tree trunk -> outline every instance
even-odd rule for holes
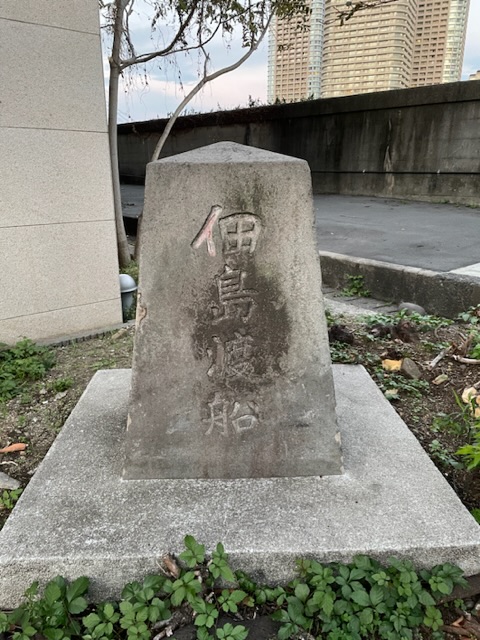
[[[110,64],[109,94],[108,117],[108,130],[113,189],[117,246],[120,267],[125,267],[130,263],[131,259],[123,218],[122,211],[118,157],[117,126],[118,94],[120,70],[119,62],[123,15],[125,0],[117,0],[117,12],[115,20],[112,54],[109,60]]]

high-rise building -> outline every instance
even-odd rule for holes
[[[308,29],[302,29],[297,20],[274,19],[269,35],[268,64],[268,102],[274,102],[277,97],[288,102],[308,98],[320,98],[321,71],[323,39],[324,0],[306,0],[311,11],[308,22]]]
[[[416,16],[415,0],[399,0],[358,12],[342,25],[338,19],[338,10],[345,7],[345,3],[337,0],[326,0],[324,42],[321,77],[321,97],[328,97],[394,89],[407,88],[411,84],[412,63],[415,38]]]
[[[456,81],[460,80],[463,60],[469,4],[469,0],[418,0],[418,9],[416,36],[412,74],[412,86],[421,86]]]
[[[312,9],[310,31],[299,33],[286,21],[278,20],[271,31],[269,45],[269,102],[277,98],[288,101],[299,100],[311,97],[329,97],[457,81],[461,76],[468,12],[470,0],[383,0],[374,8],[355,12],[351,18],[340,23],[338,16],[346,8],[344,0],[310,0]]]

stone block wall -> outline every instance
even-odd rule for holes
[[[39,0],[24,2],[5,0],[0,5],[0,85],[2,89],[0,116],[0,290],[4,293],[0,311],[0,342],[14,342],[24,336],[38,340],[53,339],[102,328],[121,322],[121,313],[110,166],[109,162],[105,104],[99,28],[98,6],[96,0]]]

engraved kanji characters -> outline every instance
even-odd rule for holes
[[[249,335],[244,335],[235,330],[234,338],[225,343],[225,373],[227,377],[238,376],[246,377],[254,372],[254,368],[252,358],[254,351],[254,339]]]
[[[233,339],[223,341],[217,336],[213,336],[214,347],[207,351],[212,363],[206,374],[211,378],[236,377],[247,377],[254,372],[254,365],[252,360],[254,355],[254,341],[252,336],[243,334],[239,331],[235,331]]]
[[[207,253],[212,257],[216,257],[216,250],[213,235],[215,226],[218,220],[222,242],[222,253],[224,258],[228,261],[228,257],[243,254],[252,254],[256,248],[257,242],[261,229],[261,222],[259,217],[250,213],[237,213],[219,218],[223,212],[223,208],[219,205],[213,205],[211,210],[200,230],[195,237],[191,244],[194,249],[198,249],[204,243],[206,243],[207,249]]]
[[[239,402],[234,402],[234,408],[230,415],[230,416],[234,430],[238,433],[252,429],[258,422],[258,408],[255,402],[246,401],[247,408],[242,409]],[[247,413],[243,412],[247,411]]]
[[[215,434],[223,436],[228,436],[230,425],[237,434],[252,429],[258,422],[258,406],[253,401],[247,401],[243,403],[225,400],[220,392],[216,391],[212,401],[208,403],[209,413],[209,417],[203,421],[208,423],[209,427],[204,435],[210,435]]]
[[[248,322],[254,305],[256,292],[245,288],[244,281],[246,277],[246,273],[238,269],[233,269],[226,265],[223,272],[216,277],[219,306],[212,305],[213,321],[216,323],[225,318],[234,318],[241,319],[244,323]]]
[[[260,219],[255,215],[247,213],[237,213],[222,218],[219,222],[220,233],[223,243],[222,252],[227,262],[229,256],[243,254],[252,254],[255,250],[261,229]]]
[[[213,205],[210,212],[202,227],[190,245],[197,250],[205,241],[207,246],[207,252],[211,257],[215,257],[216,253],[215,244],[213,238],[213,231],[216,223],[223,210],[220,205]]]
[[[220,392],[216,392],[213,401],[208,403],[210,415],[207,421],[209,424],[209,428],[204,435],[210,435],[217,431],[225,437],[228,433],[228,424],[227,422],[228,416],[227,412],[229,404],[222,399]]]
[[[212,335],[206,352],[211,362],[207,375],[211,381],[224,386],[222,390],[216,390],[213,399],[207,403],[208,418],[203,421],[209,425],[205,435],[228,436],[231,431],[237,434],[253,429],[259,423],[259,409],[255,402],[236,391],[235,380],[250,378],[255,372],[255,340],[244,327],[250,322],[256,306],[257,291],[246,287],[245,281],[249,274],[251,265],[250,257],[255,252],[262,227],[261,218],[249,212],[236,213],[220,218],[223,212],[221,205],[214,205],[201,228],[190,245],[197,250],[205,243],[209,257],[216,257],[214,234],[217,221],[222,242],[223,271],[215,276],[217,299],[211,303],[212,324],[218,327],[219,335]]]

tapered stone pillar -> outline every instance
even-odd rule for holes
[[[148,166],[141,245],[138,321],[127,432],[124,478],[224,478],[333,475],[342,471],[327,332],[322,299],[320,268],[315,246],[310,171],[305,161],[232,143],[219,143],[152,163]]]

